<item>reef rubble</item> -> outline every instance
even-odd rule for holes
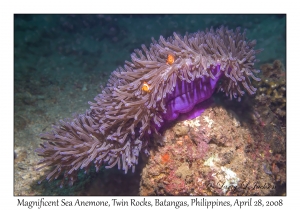
[[[227,109],[219,105],[215,105],[205,110],[203,114],[195,119],[178,122],[164,132],[164,146],[158,146],[150,152],[150,156],[147,164],[142,171],[140,187],[140,195],[248,195],[283,195],[285,192],[286,174],[285,155],[285,128],[278,126],[280,123],[273,118],[273,123],[265,124],[258,123],[254,115],[248,114],[249,118],[240,118],[233,110]],[[249,113],[259,113],[263,110],[256,107]]]

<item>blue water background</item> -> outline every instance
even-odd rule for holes
[[[45,75],[59,79],[68,74],[78,74],[79,77],[83,72],[94,75],[92,77],[100,77],[103,72],[110,73],[118,67],[123,65],[125,60],[129,60],[131,54],[135,48],[139,48],[144,43],[147,47],[151,42],[151,37],[158,39],[160,35],[165,37],[172,36],[173,32],[179,33],[183,35],[187,32],[194,32],[212,27],[216,28],[223,25],[233,28],[240,27],[247,30],[247,38],[257,40],[257,49],[262,48],[265,50],[257,56],[260,61],[257,65],[257,69],[261,63],[271,62],[275,59],[280,59],[285,65],[286,61],[286,15],[15,15],[14,26],[14,31],[15,79],[25,74],[30,74],[30,67],[35,68],[34,75]],[[50,58],[49,63],[40,61]],[[63,71],[54,70],[63,67]]]

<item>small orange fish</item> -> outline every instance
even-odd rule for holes
[[[170,65],[174,63],[175,59],[176,58],[172,55],[170,54],[169,53],[166,61],[168,61],[166,63]]]
[[[150,92],[150,87],[145,81],[142,86],[142,91],[146,92]]]

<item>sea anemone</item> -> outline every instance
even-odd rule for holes
[[[188,113],[196,106],[198,110],[204,110],[206,103],[217,88],[225,93],[231,98],[237,98],[239,101],[246,91],[250,94],[254,94],[257,90],[251,84],[251,80],[260,80],[254,75],[260,71],[254,69],[255,55],[261,50],[254,50],[256,40],[248,41],[245,36],[245,30],[242,34],[239,27],[234,31],[221,26],[218,30],[211,29],[181,36],[174,32],[172,37],[166,39],[161,36],[158,41],[152,39],[152,43],[149,48],[142,44],[142,50],[136,49],[131,55],[131,61],[125,61],[124,67],[119,67],[112,73],[107,85],[100,94],[95,97],[95,102],[89,102],[91,108],[84,114],[78,115],[75,119],[60,121],[50,132],[41,134],[41,138],[46,140],[36,151],[38,155],[44,157],[39,163],[39,169],[50,166],[52,171],[45,178],[49,180],[56,179],[63,173],[62,185],[66,179],[71,185],[76,180],[79,169],[88,170],[93,164],[97,171],[103,165],[109,169],[116,165],[126,173],[130,169],[134,172],[140,152],[148,154],[148,143],[155,140],[152,135],[160,135],[160,129],[164,123],[174,120],[181,114]]]

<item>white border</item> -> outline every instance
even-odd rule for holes
[[[188,0],[180,1],[159,0],[143,1],[118,1],[114,0],[82,1],[78,2],[72,1],[53,0],[49,1],[26,0],[10,1],[5,0],[0,3],[1,16],[0,20],[1,32],[0,40],[1,58],[0,76],[1,80],[0,85],[1,94],[2,98],[1,103],[1,132],[5,134],[1,136],[1,184],[1,199],[0,204],[3,209],[11,209],[17,206],[17,199],[22,197],[13,197],[13,125],[13,14],[16,13],[116,13],[194,13],[198,14],[211,13],[287,13],[287,88],[288,92],[287,119],[287,158],[288,162],[287,185],[287,197],[283,197],[284,201],[284,207],[292,207],[298,205],[298,199],[299,181],[297,178],[300,172],[299,161],[299,148],[296,144],[300,142],[298,138],[299,134],[297,131],[299,122],[299,95],[298,86],[300,78],[300,70],[298,64],[299,58],[298,53],[299,49],[299,14],[296,8],[300,8],[289,1],[254,0],[250,1],[226,1],[222,0],[204,1],[192,1]],[[190,197],[169,197],[168,199],[190,200]],[[226,198],[224,197],[208,197],[211,199],[230,199],[234,201],[235,197]],[[84,200],[88,200],[99,199],[99,197],[80,197]],[[278,199],[282,197],[262,197],[263,200]],[[113,197],[103,197],[100,199],[111,200]],[[27,199],[36,199],[39,197],[23,197]],[[57,199],[54,197],[47,197],[47,199]],[[154,200],[156,197],[150,197],[149,200]],[[71,197],[67,197],[67,199],[77,199]],[[67,207],[59,207],[58,209],[64,209]],[[128,196],[123,199],[130,199]],[[128,209],[132,207],[122,207]],[[64,197],[58,197],[59,200]]]

